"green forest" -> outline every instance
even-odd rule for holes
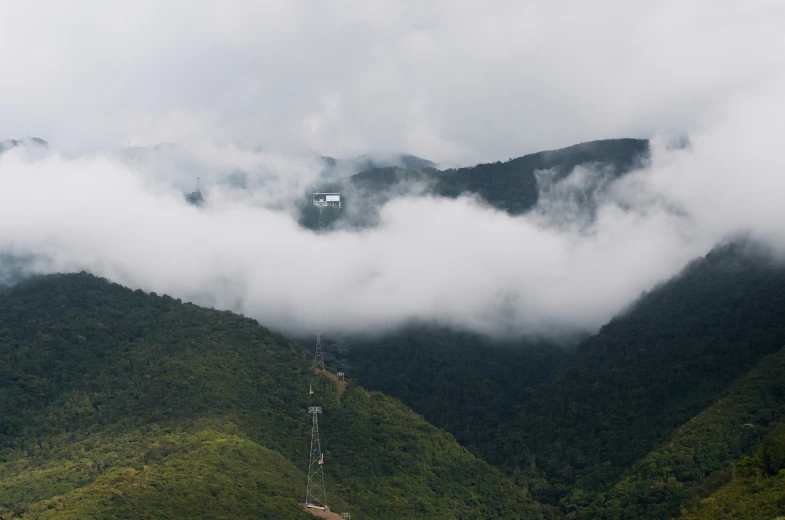
[[[459,445],[452,435],[434,427],[393,398],[368,392],[353,382],[340,398],[333,381],[310,372],[311,355],[306,349],[244,317],[135,291],[85,273],[47,276],[26,281],[0,292],[0,407],[0,518],[194,518],[308,518],[296,504],[304,495],[310,423],[306,407],[317,404],[323,407],[322,429],[327,492],[333,511],[351,512],[355,518],[539,518],[539,508],[509,479]]]
[[[700,503],[700,498],[726,484],[734,463],[755,455],[763,439],[785,421],[785,380],[781,380],[785,329],[785,269],[744,239],[721,247],[689,265],[678,277],[642,296],[631,308],[572,350],[528,340],[515,344],[492,343],[469,334],[416,324],[394,336],[371,340],[356,338],[345,344],[347,364],[365,386],[396,396],[431,422],[451,432],[468,450],[504,471],[557,518],[669,518]]]

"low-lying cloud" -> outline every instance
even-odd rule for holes
[[[250,179],[267,178],[269,183],[249,191],[214,185],[204,209],[188,205],[176,185],[179,173],[154,161],[132,161],[104,152],[68,158],[56,153],[31,158],[23,148],[0,154],[0,252],[37,259],[31,270],[41,272],[86,270],[130,286],[244,313],[286,333],[313,330],[371,332],[397,326],[411,319],[428,320],[492,335],[537,335],[551,337],[594,331],[644,291],[676,274],[685,264],[726,237],[745,231],[779,250],[785,250],[785,206],[780,199],[785,190],[785,160],[778,142],[784,133],[782,81],[748,93],[723,106],[701,131],[692,134],[687,148],[675,149],[653,139],[650,165],[598,190],[593,220],[561,218],[570,211],[570,194],[593,176],[581,166],[561,187],[552,187],[533,213],[514,218],[467,196],[456,200],[418,196],[399,197],[382,208],[378,227],[320,234],[299,227],[290,209],[306,183],[318,177],[320,167],[306,159],[294,159],[258,152],[217,155],[251,172]]]
[[[639,296],[727,237],[746,232],[781,252],[785,249],[785,155],[780,151],[785,130],[784,31],[785,5],[775,1],[694,0],[639,3],[617,0],[552,2],[412,0],[305,2],[294,0],[154,1],[61,3],[33,0],[0,3],[0,139],[38,135],[51,142],[53,151],[21,147],[0,153],[0,285],[18,277],[22,269],[39,273],[86,270],[124,284],[246,314],[286,333],[317,329],[362,332],[382,330],[416,318],[489,334],[560,336],[593,331]],[[548,172],[540,172],[545,194],[533,212],[514,218],[470,197],[440,200],[410,191],[384,205],[373,228],[318,234],[297,226],[297,199],[322,176],[321,154],[343,158],[365,153],[412,153],[446,165],[494,161],[598,138],[688,134],[690,145],[679,150],[654,137],[650,165],[613,183],[586,165],[556,185],[548,185]],[[182,194],[194,189],[199,176],[208,201],[201,209],[186,203]],[[590,214],[579,202],[589,194],[593,203]]]

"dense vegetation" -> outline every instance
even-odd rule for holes
[[[512,483],[457,444],[451,435],[435,428],[395,400],[353,385],[339,398],[334,383],[309,371],[310,354],[303,348],[245,318],[121,287],[83,273],[36,278],[0,292],[0,517],[5,518],[101,518],[110,514],[117,518],[193,518],[197,510],[229,518],[304,518],[295,502],[302,497],[310,425],[305,410],[310,403],[323,405],[322,429],[328,496],[336,511],[348,510],[359,518],[535,518],[539,513]],[[308,386],[315,388],[315,397],[309,397]]]
[[[574,352],[560,356],[544,345],[525,353],[501,347],[490,348],[456,333],[418,331],[386,339],[353,344],[349,356],[356,375],[369,388],[381,388],[404,401],[435,424],[445,428],[472,451],[507,472],[542,502],[560,508],[561,514],[583,519],[590,509],[596,515],[613,518],[664,517],[690,496],[695,482],[678,480],[686,474],[699,483],[744,454],[735,447],[736,437],[713,440],[714,451],[678,470],[676,492],[667,485],[656,494],[650,488],[661,481],[634,464],[675,435],[679,428],[721,396],[733,382],[762,359],[785,346],[785,270],[744,242],[721,247],[686,268],[679,277],[645,295],[633,308],[578,345]],[[774,380],[750,390],[755,419],[766,424],[780,416],[757,393],[764,387],[779,396]],[[747,448],[754,448],[759,439],[746,432]],[[628,469],[633,474],[614,487]],[[723,417],[734,422],[744,413]]]
[[[554,370],[567,360],[569,354],[565,349],[531,342],[499,343],[468,333],[427,325],[413,325],[396,333],[372,340],[352,339],[344,340],[340,345],[346,347],[346,354],[336,353],[334,363],[372,385],[375,389],[398,396],[413,408],[419,410],[429,422],[439,425],[452,433],[461,444],[479,456],[488,457],[504,442],[504,435],[530,393],[547,380]],[[335,345],[329,345],[330,353],[335,352]]]
[[[781,471],[775,475],[767,476],[763,470],[764,462],[758,457],[748,457],[732,465],[726,473],[730,473],[730,481],[712,494],[704,498],[694,507],[682,511],[682,517],[686,520],[714,520],[720,518],[729,518],[751,520],[782,520],[785,516],[785,471]]]
[[[719,400],[676,430],[667,441],[634,464],[611,490],[600,495],[593,505],[583,508],[579,502],[573,501],[570,506],[575,512],[575,519],[602,513],[606,518],[666,518],[682,510],[689,511],[698,508],[702,499],[737,476],[762,476],[767,473],[775,476],[785,463],[784,434],[777,425],[785,421],[785,380],[781,377],[785,370],[785,347],[775,354],[762,358],[753,368],[730,387]],[[759,472],[736,471],[731,462],[760,453]]]
[[[542,170],[553,170],[553,180],[560,180],[572,172],[575,167],[582,165],[593,166],[611,171],[613,175],[621,175],[639,166],[648,153],[648,141],[637,139],[610,139],[579,144],[557,150],[534,153],[504,162],[481,164],[473,167],[444,171],[437,175],[436,193],[443,196],[457,196],[465,192],[476,193],[493,206],[513,214],[521,214],[531,209],[537,202],[539,194],[536,172]]]

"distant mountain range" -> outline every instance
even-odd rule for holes
[[[394,198],[409,193],[427,193],[442,197],[454,198],[464,194],[476,195],[490,205],[513,215],[525,213],[536,205],[540,196],[540,183],[545,182],[554,183],[563,179],[579,166],[590,168],[597,175],[616,178],[644,165],[648,158],[649,146],[647,139],[610,139],[588,142],[556,150],[539,152],[503,162],[481,164],[471,167],[443,170],[425,166],[416,169],[399,166],[378,166],[347,177],[315,186],[312,191],[341,192],[344,196],[344,209],[339,212],[328,211],[323,220],[325,227],[339,225],[353,227],[373,226],[377,221],[379,208]],[[301,208],[301,225],[314,229],[318,222],[317,209],[310,207],[310,198],[305,196]]]
[[[49,145],[45,140],[35,137],[28,137],[30,138],[14,139],[7,139],[0,142],[0,153],[2,153],[13,148],[23,146],[43,148],[47,148]]]

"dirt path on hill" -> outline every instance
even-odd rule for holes
[[[340,515],[336,513],[330,512],[326,512],[319,509],[308,508],[307,511],[313,515],[317,517],[329,520],[342,520]]]
[[[321,374],[327,377],[335,382],[338,392],[338,397],[339,399],[346,389],[349,383],[345,381],[340,381],[336,375],[328,371],[323,370],[319,368],[314,369],[317,374]]]

